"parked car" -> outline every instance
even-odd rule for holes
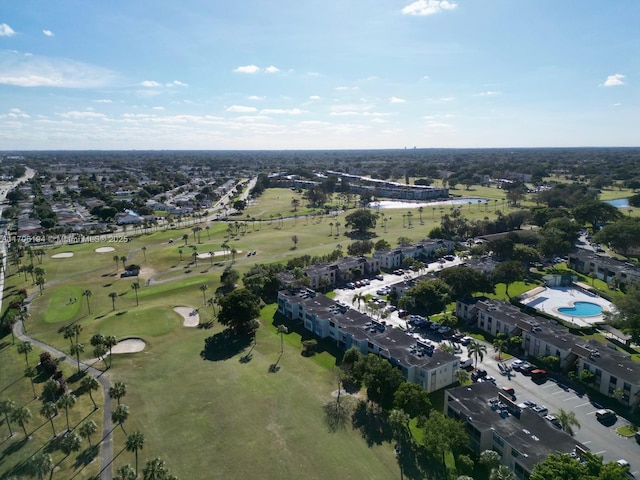
[[[465,369],[471,367],[473,364],[473,359],[469,358],[468,358],[463,361],[460,362],[460,368]]]
[[[611,423],[615,422],[616,419],[617,421],[617,416],[615,412],[613,410],[609,409],[601,409],[596,411],[595,415],[596,419],[602,423]]]
[[[548,409],[544,406],[542,405],[538,405],[534,407],[532,407],[532,411],[540,415],[545,415],[548,413]]]
[[[562,428],[560,423],[556,416],[552,415],[545,415],[544,418],[548,421],[555,427],[559,429],[561,429]]]
[[[435,331],[437,331],[442,326],[439,323],[435,322],[431,324],[431,329]]]
[[[443,334],[443,335],[451,331],[451,328],[447,326],[442,326],[437,330],[439,334]]]
[[[546,379],[548,375],[547,371],[543,369],[537,369],[537,368],[531,371],[531,379],[535,381],[540,381]]]
[[[457,332],[459,333],[454,333],[451,338],[451,340],[455,342],[460,343],[461,341],[465,336],[463,333]]]
[[[378,280],[383,280],[384,278],[385,277],[381,274],[377,274],[375,278]]]
[[[354,283],[352,282],[350,282],[346,284],[346,287],[350,289],[355,289],[356,287]]]
[[[473,371],[471,375],[471,380],[476,383],[479,378],[482,378],[487,376],[487,371],[483,369],[478,369]]]
[[[474,339],[471,337],[465,336],[460,340],[460,344],[464,346],[466,346],[470,344],[470,342]]]

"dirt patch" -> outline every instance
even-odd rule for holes
[[[50,256],[54,259],[66,258],[70,258],[74,256],[74,253],[72,252],[62,252]]]
[[[197,310],[191,307],[182,306],[174,307],[174,311],[183,317],[183,326],[188,327],[196,327],[200,324],[200,319],[199,314]]]

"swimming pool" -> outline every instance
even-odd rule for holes
[[[558,312],[563,314],[568,315],[579,317],[584,317],[600,315],[603,311],[603,307],[594,303],[588,302],[579,301],[574,303],[573,307],[561,307],[557,308]]]

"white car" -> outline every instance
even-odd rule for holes
[[[465,360],[460,362],[460,368],[468,368],[472,366],[473,364],[473,359],[469,358]]]

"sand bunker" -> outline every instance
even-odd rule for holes
[[[110,247],[106,246],[108,247],[99,247],[94,250],[97,253],[106,253],[115,251],[115,249],[114,247]]]
[[[63,253],[58,253],[50,256],[54,259],[65,258],[70,258],[74,256],[74,253],[72,252],[61,252]]]
[[[142,339],[136,338],[130,338],[119,341],[112,349],[112,354],[135,353],[145,350],[146,344]]]
[[[207,252],[199,253],[197,258],[202,259],[209,258],[212,256],[224,256],[226,251],[215,251],[213,252]],[[236,254],[238,254],[242,253],[242,250],[238,250],[237,249]],[[227,250],[226,254],[230,256],[232,254],[228,251]]]
[[[175,306],[174,311],[182,316],[184,320],[182,324],[186,327],[196,327],[199,325],[200,319],[198,311],[191,307],[187,307],[181,306],[176,308]]]

